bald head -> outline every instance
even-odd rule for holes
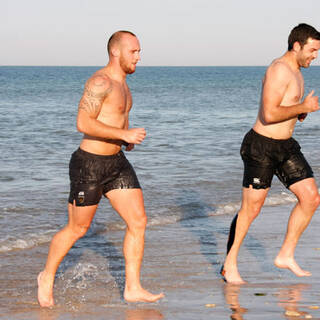
[[[110,57],[111,51],[114,47],[119,45],[121,41],[124,36],[129,35],[136,37],[137,36],[133,33],[129,31],[122,30],[116,32],[110,37],[107,45],[107,50]]]

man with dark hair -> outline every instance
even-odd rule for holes
[[[47,262],[44,269],[38,276],[38,300],[40,305],[44,307],[54,306],[53,293],[53,285],[56,272],[59,265],[74,243],[86,233],[96,212],[100,200],[103,195],[108,198],[113,207],[123,219],[127,226],[123,249],[124,253],[126,280],[124,294],[124,298],[130,302],[142,301],[147,302],[153,302],[163,297],[163,294],[153,294],[143,289],[140,282],[140,271],[144,248],[144,236],[147,220],[144,206],[143,195],[136,175],[132,167],[121,150],[122,145],[126,144],[126,150],[130,151],[134,148],[134,144],[141,144],[146,135],[145,128],[129,128],[129,112],[132,106],[132,97],[126,81],[126,75],[135,72],[136,65],[140,59],[140,45],[138,39],[133,33],[126,31],[119,31],[112,35],[108,43],[109,63],[90,77],[86,83],[83,95],[79,104],[77,120],[77,129],[84,134],[79,148],[71,157],[69,169],[70,179],[70,190],[68,210],[69,214],[68,224],[53,237],[50,247]]]
[[[289,36],[288,41],[288,51],[291,51],[295,42],[298,42],[302,48],[306,43],[309,38],[316,40],[320,40],[320,33],[313,27],[307,24],[303,23],[301,24],[300,24],[294,28],[292,30]]]
[[[311,276],[310,272],[303,270],[294,259],[295,248],[301,235],[308,225],[320,202],[320,198],[312,170],[301,152],[298,142],[291,137],[297,120],[303,121],[309,112],[319,111],[318,97],[314,96],[313,90],[302,100],[304,93],[304,84],[301,67],[308,68],[312,60],[317,57],[320,46],[319,32],[312,27],[305,24],[300,24],[292,30],[288,40],[290,49],[281,57],[273,61],[266,71],[263,81],[260,108],[256,121],[252,129],[245,135],[240,151],[244,164],[244,169],[242,203],[240,210],[233,220],[230,229],[226,258],[220,273],[228,283],[240,284],[244,283],[238,271],[237,258],[241,244],[245,237],[252,222],[259,214],[271,186],[271,183],[274,173],[286,187],[296,195],[298,201],[291,213],[288,223],[287,232],[280,251],[274,261],[276,267],[290,269],[296,276]]]

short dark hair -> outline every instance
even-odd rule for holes
[[[107,48],[108,53],[110,54],[111,49],[114,44],[120,41],[121,37],[125,34],[129,34],[135,37],[137,36],[133,33],[129,31],[124,30],[120,30],[112,34],[108,41]]]
[[[308,39],[311,38],[316,40],[320,40],[320,33],[313,27],[307,24],[303,23],[302,23],[297,26],[293,28],[288,38],[288,51],[292,50],[295,42],[298,42],[302,48],[305,44],[306,44]]]

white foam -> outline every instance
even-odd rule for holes
[[[297,201],[297,199],[293,194],[284,192],[281,192],[281,194],[270,196],[272,197],[267,197],[266,202],[265,200],[265,205],[269,206],[282,205],[293,203]]]
[[[180,215],[176,214],[171,214],[173,215],[166,215],[157,216],[150,218],[148,222],[148,226],[155,226],[162,225],[173,224],[181,220],[182,218],[180,213]]]
[[[75,267],[70,270],[71,274],[71,275],[67,274],[67,276],[63,275],[61,277],[65,277],[67,282],[65,286],[65,290],[67,288],[75,287],[79,289],[84,289],[87,287],[89,278],[90,279],[96,279],[99,273],[98,267],[95,265],[89,262],[83,263],[79,262]]]
[[[285,192],[281,192],[280,194],[276,194],[268,196],[265,201],[264,206],[271,206],[284,205],[296,202],[297,200],[295,196],[293,194]],[[218,205],[218,206],[216,210],[209,214],[210,216],[228,214],[234,214],[238,211],[239,211],[241,204],[240,200],[239,202],[236,202]]]
[[[231,203],[220,205],[217,208],[217,209],[209,214],[211,216],[217,215],[232,214],[236,213],[240,208],[240,202],[235,202],[237,203]]]
[[[4,238],[6,239],[0,240],[0,252],[9,252],[9,251],[25,249],[31,248],[40,244],[46,243],[50,241],[54,232],[56,232],[51,230],[52,231],[48,231],[38,234],[31,234],[27,235],[23,238],[13,239],[15,238],[9,237]]]

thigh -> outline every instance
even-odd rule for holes
[[[142,223],[145,223],[146,216],[145,212],[143,196],[142,190],[137,188],[138,189],[116,189],[109,191],[106,195],[110,202],[113,208],[114,208],[127,224],[129,227],[135,225]]]
[[[244,164],[243,187],[248,189],[251,185],[253,189],[266,189],[270,187],[274,173],[274,161],[270,157],[272,150],[273,144],[268,143],[268,139],[258,134],[251,130],[245,137],[242,143],[240,151],[241,156]]]
[[[114,176],[112,179],[103,183],[103,194],[105,195],[110,191],[116,189],[141,189],[138,179],[134,170],[132,166],[129,162],[125,157],[123,153],[121,153],[118,160],[119,164],[119,168],[117,168],[117,171],[113,172]]]
[[[292,191],[300,201],[303,200],[307,200],[318,194],[318,188],[316,182],[314,178],[308,178],[299,181],[293,184],[289,187],[290,191]]]
[[[272,181],[274,173],[274,169],[270,167],[265,167],[256,165],[252,165],[245,160],[244,161],[243,186],[243,187],[249,189],[250,185],[251,186],[253,190],[260,190],[260,189],[264,190],[270,188],[271,186]]]
[[[76,207],[87,207],[96,205],[99,203],[102,196],[102,186],[100,185],[96,182],[87,183],[71,182],[70,185],[69,204],[73,204],[75,202]]]
[[[250,211],[254,211],[258,213],[263,205],[268,193],[270,189],[270,188],[259,189],[255,189],[251,186],[248,188],[243,188],[242,195],[242,209],[247,209]]]
[[[290,187],[298,182],[309,178],[313,178],[313,172],[310,166],[302,153],[299,151],[292,155],[277,168],[276,173],[280,181],[284,184],[286,188],[290,188]]]
[[[101,178],[101,170],[104,164],[100,159],[100,158],[92,154],[88,154],[88,153],[80,149],[79,149],[72,155],[69,166],[70,187],[69,202],[72,206],[74,200],[77,207],[81,206],[83,207],[92,206],[98,204],[102,196],[102,192],[103,188],[100,182]]]
[[[75,202],[73,205],[69,203],[68,207],[69,217],[69,225],[73,226],[88,227],[89,227],[91,223],[97,209],[98,205],[87,206],[81,207],[75,205]]]

